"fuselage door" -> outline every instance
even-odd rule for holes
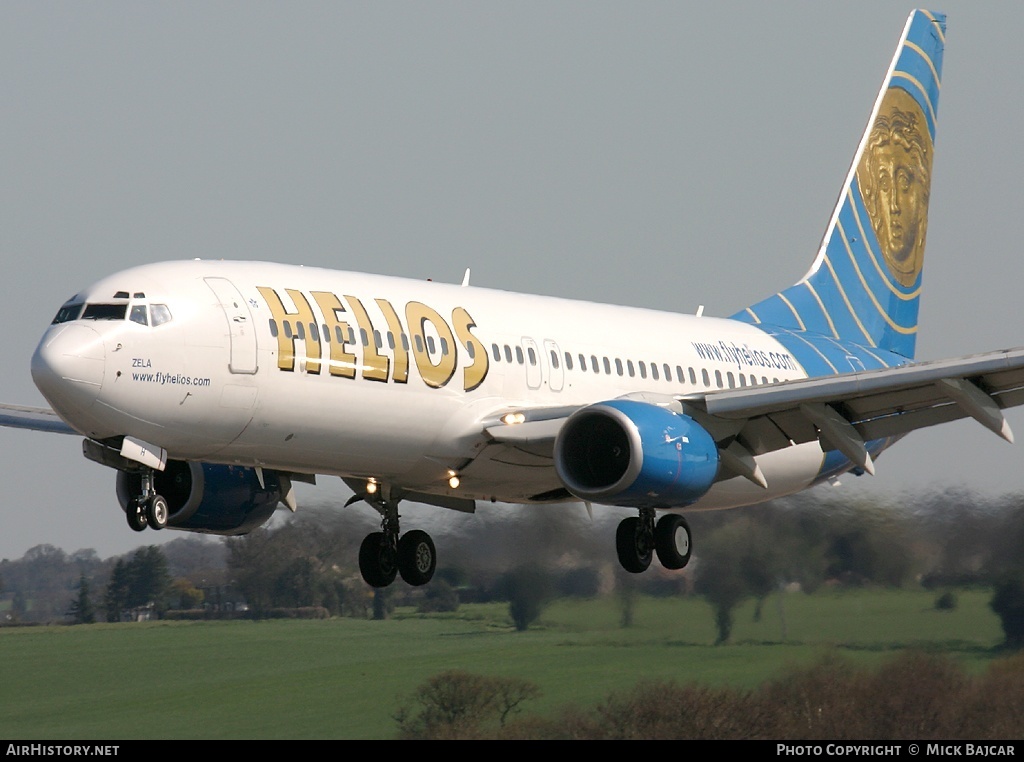
[[[257,345],[256,334],[250,310],[244,299],[234,284],[228,279],[216,277],[208,277],[204,279],[215,294],[224,311],[228,327],[230,340],[229,371],[238,374],[255,374],[257,370]]]
[[[561,391],[564,385],[564,369],[558,345],[553,340],[545,339],[544,346],[546,351],[549,370],[549,388],[553,391]]]
[[[538,350],[536,342],[531,338],[527,337],[523,337],[521,342],[525,357],[525,363],[527,383],[528,388],[533,389],[539,389],[542,381],[542,358]]]

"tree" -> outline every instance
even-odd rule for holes
[[[505,589],[509,604],[509,612],[517,631],[524,631],[538,618],[552,596],[552,580],[547,572],[536,566],[523,566],[510,573],[505,580]]]
[[[1020,573],[1002,578],[996,585],[994,593],[990,606],[1000,619],[1005,639],[1006,646],[1016,649],[1024,648],[1024,577]]]
[[[79,578],[77,597],[71,601],[67,614],[74,624],[91,624],[95,622],[95,615],[90,596],[89,583],[84,573]]]
[[[111,622],[117,622],[121,620],[122,612],[128,608],[129,578],[128,564],[121,558],[116,562],[107,585],[104,597],[104,606],[106,613],[106,621]]]
[[[764,599],[778,584],[780,558],[771,533],[763,526],[744,518],[725,525],[709,535],[700,553],[696,581],[696,591],[705,598],[714,610],[717,632],[716,645],[727,642],[731,634],[734,608],[745,598],[753,596],[758,599],[758,608],[755,612],[755,620],[759,617],[760,606]]]

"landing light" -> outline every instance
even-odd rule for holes
[[[520,412],[511,412],[502,417],[502,421],[508,425],[521,424],[525,422],[526,418],[524,413]]]
[[[460,479],[457,473],[453,471],[449,470],[449,476],[448,483],[451,489],[455,489],[459,487],[460,483]]]
[[[378,488],[377,482],[373,479],[368,479],[366,486],[366,490],[367,494],[375,494]]]

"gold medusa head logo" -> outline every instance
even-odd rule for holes
[[[901,88],[890,88],[884,98],[857,170],[858,182],[870,220],[889,270],[900,285],[908,288],[915,282],[921,270],[925,243],[932,157],[932,144],[923,113],[916,100]]]

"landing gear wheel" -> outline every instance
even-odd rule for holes
[[[146,503],[146,507],[145,512],[147,521],[150,527],[155,530],[160,530],[166,527],[169,519],[169,508],[166,499],[160,495],[153,495]]]
[[[387,587],[395,580],[398,570],[395,551],[387,541],[384,532],[375,532],[366,536],[360,547],[359,556],[359,565],[361,574],[366,583],[373,587],[380,588]]]
[[[665,568],[675,570],[684,568],[690,559],[691,551],[691,533],[687,522],[681,515],[673,514],[667,514],[657,522],[655,530],[655,548],[659,560]]]
[[[436,553],[434,544],[429,534],[421,530],[413,530],[406,533],[398,543],[398,570],[403,580],[411,586],[420,586],[429,582],[434,574],[436,563]]]
[[[626,571],[633,573],[641,573],[649,567],[653,556],[653,539],[650,532],[646,530],[645,523],[638,517],[630,517],[623,520],[618,526],[616,536],[616,544],[619,562]]]
[[[148,525],[148,521],[145,508],[138,500],[134,499],[129,502],[127,509],[127,521],[129,526],[133,531],[140,532],[145,530]]]

